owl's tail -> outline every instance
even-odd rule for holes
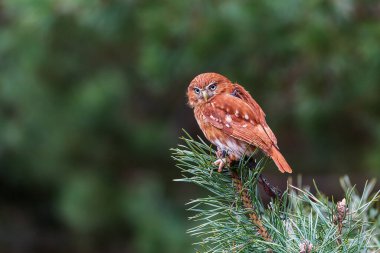
[[[280,171],[280,172],[285,173],[283,172],[292,173],[292,170],[288,163],[287,163],[285,159],[280,152],[277,147],[273,146],[272,145],[271,151],[271,155],[270,155],[273,160]]]

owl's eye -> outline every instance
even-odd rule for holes
[[[212,91],[216,90],[217,87],[215,83],[213,83],[209,85],[208,88]]]
[[[197,94],[200,94],[200,89],[198,88],[194,88],[194,92]]]

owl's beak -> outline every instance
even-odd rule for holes
[[[208,94],[207,91],[202,91],[202,94],[205,101],[207,102],[208,98]]]

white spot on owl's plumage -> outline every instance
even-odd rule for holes
[[[231,122],[232,120],[231,116],[227,114],[225,118],[226,122]]]
[[[225,124],[227,128],[228,128],[232,127],[227,123]]]
[[[235,113],[235,114],[238,118],[239,115],[239,112],[240,111],[236,110]]]
[[[248,114],[245,114],[244,118],[247,120],[249,120],[249,118]]]
[[[242,125],[243,128],[246,128],[247,126],[247,124]]]

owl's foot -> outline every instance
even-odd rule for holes
[[[218,171],[220,174],[223,170],[223,169],[227,163],[227,158],[219,158],[221,159],[217,159],[213,164],[218,166]]]
[[[218,158],[213,164],[218,166],[218,171],[220,174],[225,166],[230,164],[230,159],[228,157],[228,152],[225,150],[221,150],[217,149],[219,150],[216,153],[217,158]]]

